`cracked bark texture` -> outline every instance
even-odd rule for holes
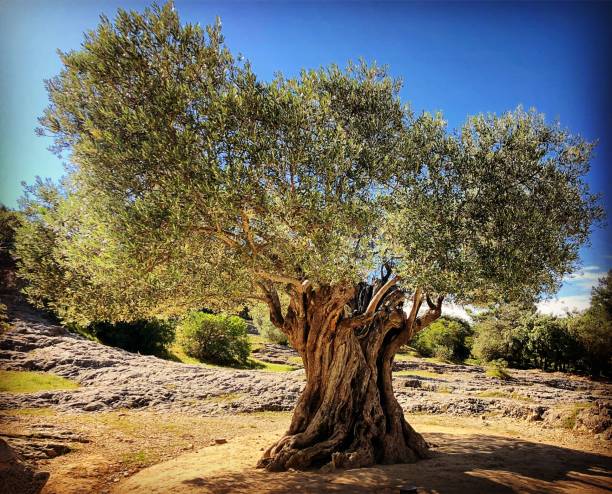
[[[364,467],[379,463],[387,464],[413,462],[428,456],[428,447],[424,440],[407,422],[393,392],[391,371],[394,355],[415,333],[440,317],[442,297],[438,297],[435,303],[418,289],[411,295],[412,307],[409,314],[404,311],[405,293],[388,274],[373,284],[361,283],[354,287],[330,286],[314,287],[307,282],[294,289],[288,309],[283,317],[276,293],[271,286],[262,286],[270,309],[272,322],[285,332],[303,360],[306,374],[306,386],[296,406],[289,430],[278,442],[267,449],[257,466],[273,471],[316,468],[325,469]],[[424,301],[429,308],[424,314],[418,313]]]

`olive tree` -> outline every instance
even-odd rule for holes
[[[379,67],[362,64],[302,71],[298,77],[259,81],[248,64],[237,62],[225,47],[219,23],[205,29],[181,22],[170,4],[140,13],[120,11],[114,21],[105,18],[88,34],[79,50],[60,54],[64,70],[47,84],[50,103],[41,120],[43,132],[55,137],[55,150],[68,153],[71,169],[66,181],[69,190],[54,226],[56,260],[68,278],[78,280],[79,290],[60,290],[49,296],[68,317],[111,320],[165,315],[203,306],[221,308],[258,300],[267,304],[271,320],[303,359],[307,380],[286,435],[266,451],[258,465],[273,470],[319,466],[330,468],[413,461],[427,456],[427,444],[406,421],[393,392],[391,367],[397,349],[441,316],[444,298],[467,302],[532,299],[556,290],[563,275],[574,269],[579,247],[588,239],[590,224],[602,214],[584,181],[593,146],[530,110],[472,117],[457,132],[449,132],[441,115],[415,114],[399,100],[400,84]],[[290,299],[285,311],[279,300],[281,292]]]

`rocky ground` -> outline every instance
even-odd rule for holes
[[[93,434],[87,417],[95,417],[96,425],[106,420],[123,424],[136,414],[151,424],[164,420],[155,417],[172,417],[173,424],[186,422],[181,437],[186,438],[175,452],[225,441],[228,431],[195,437],[189,434],[192,419],[238,417],[245,413],[288,411],[292,409],[304,384],[304,372],[293,349],[267,343],[256,351],[258,360],[294,365],[297,370],[286,372],[268,372],[260,370],[240,370],[179,363],[136,354],[98,344],[50,322],[34,311],[23,307],[12,313],[12,328],[0,336],[0,369],[44,371],[74,380],[81,385],[75,390],[14,394],[0,393],[0,433],[25,460],[35,462],[59,457],[76,448],[89,448],[88,443],[101,441],[108,432],[98,430]],[[397,398],[406,413],[479,420],[486,427],[493,420],[509,420],[530,427],[571,430],[588,435],[604,445],[612,439],[611,383],[557,373],[509,370],[510,379],[489,378],[484,367],[438,363],[400,354],[395,364],[394,385]],[[120,455],[130,454],[131,441],[146,445],[152,442],[153,432],[146,430],[142,438],[116,439]],[[174,432],[164,429],[160,433],[160,445],[174,444]],[[119,467],[125,476],[134,472],[122,464],[109,469],[113,476]],[[151,464],[169,456],[157,457],[142,464]],[[62,492],[65,487],[47,492]],[[38,418],[25,417],[23,412]]]
[[[0,394],[0,409],[49,407],[66,412],[96,412],[120,409],[143,409],[212,415],[216,414],[292,410],[304,384],[304,369],[281,373],[189,365],[131,353],[115,348],[104,346],[50,323],[34,312],[22,311],[14,314],[13,329],[0,337],[0,368],[7,370],[28,370],[49,372],[77,381],[81,385],[77,390],[44,392],[18,395]],[[489,377],[484,367],[431,362],[400,355],[395,363],[394,386],[398,400],[406,412],[439,413],[468,416],[493,414],[536,421],[573,420],[563,413],[568,404],[577,404],[584,409],[594,408],[585,405],[595,404],[600,413],[609,414],[611,384],[559,373],[545,373],[533,370],[509,370],[510,379],[505,380]],[[256,354],[259,359],[277,363],[295,364],[297,355],[291,348],[266,343]],[[612,422],[603,420],[592,432],[610,434]]]

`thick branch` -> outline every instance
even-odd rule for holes
[[[369,303],[364,315],[369,316],[374,314],[378,305],[390,288],[397,284],[398,278],[392,278],[382,285],[380,289],[375,293]]]
[[[438,296],[435,305],[428,294],[426,297],[429,309],[422,317],[417,318],[416,323],[416,327],[413,335],[424,329],[436,320],[441,316],[442,308],[442,304],[444,299],[443,295]]]
[[[263,271],[259,270],[255,270],[254,274],[260,278],[270,281],[278,283],[289,284],[295,286],[300,292],[302,289],[302,282],[298,279],[287,275],[270,273]]]
[[[282,313],[282,309],[281,305],[280,300],[276,291],[273,287],[268,287],[263,283],[257,283],[257,286],[261,289],[264,294],[264,298],[269,308],[270,314],[270,320],[274,326],[282,330],[284,327],[284,318]]]

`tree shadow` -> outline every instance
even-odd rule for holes
[[[272,473],[254,469],[216,473],[182,479],[180,492],[225,494],[256,492],[275,494],[298,492],[306,493],[398,493],[401,486],[417,486],[419,494],[469,494],[484,493],[501,494],[518,492],[528,494],[577,492],[575,493],[609,492],[612,487],[612,457],[579,451],[561,447],[490,435],[453,435],[438,433],[423,434],[430,443],[440,445],[433,448],[433,458],[413,464],[392,465],[342,471],[326,474],[315,472],[294,472]]]

